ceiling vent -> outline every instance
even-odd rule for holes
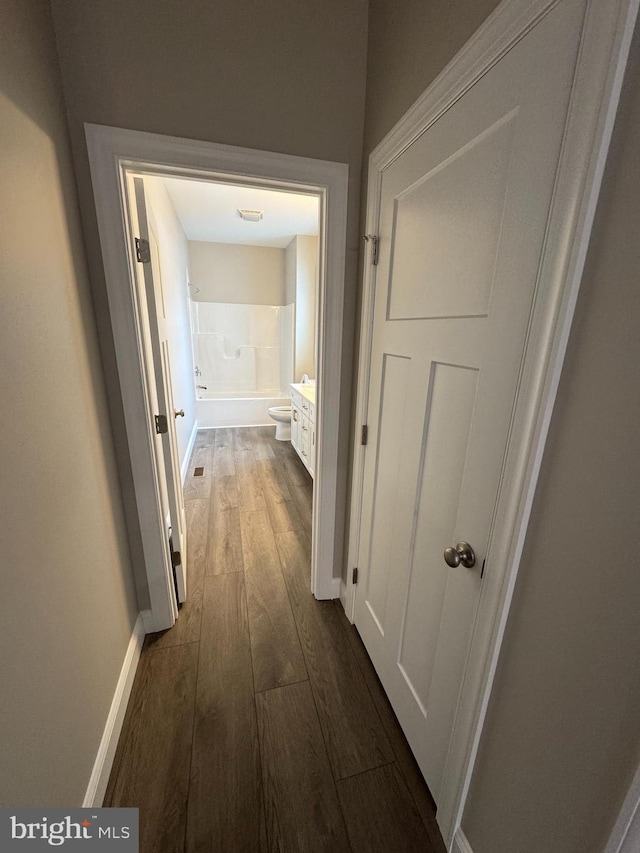
[[[238,212],[241,218],[246,221],[257,222],[263,219],[264,211],[259,210],[245,209],[238,209]]]

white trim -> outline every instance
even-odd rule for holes
[[[208,426],[199,427],[199,431],[203,431],[212,430],[232,428],[233,429],[237,428],[240,429],[244,428],[263,427],[273,427],[275,431],[276,424],[273,422],[268,423],[250,424],[239,424],[232,427]]]
[[[459,827],[456,831],[451,849],[451,853],[473,853],[472,848],[461,827]]]
[[[123,206],[124,175],[130,170],[140,174],[163,174],[208,180],[224,180],[317,194],[320,200],[321,231],[318,330],[319,359],[317,381],[318,392],[317,425],[318,445],[314,487],[311,588],[317,598],[330,598],[334,594],[333,573],[337,501],[338,443],[341,376],[348,175],[348,166],[344,164],[88,124],[85,128],[109,304],[145,560],[155,630],[170,627],[176,619],[171,602],[171,580],[164,553],[164,530],[158,504],[158,489],[152,449],[151,428],[145,407],[146,393],[138,333],[138,311],[129,260],[131,255]]]
[[[586,1],[587,10],[552,207],[518,396],[514,421],[491,546],[490,566],[484,583],[452,737],[437,817],[447,847],[453,843],[467,796],[511,600],[582,273],[639,0]],[[504,0],[456,57],[374,151],[369,162],[366,231],[377,235],[382,172],[561,0]],[[366,421],[376,267],[365,263],[354,442],[353,481],[349,531],[348,570],[357,565],[365,452],[359,441],[359,429]],[[349,582],[341,590],[347,616],[354,621],[355,587]]]
[[[640,765],[636,772],[606,846],[604,853],[637,853],[640,849]]]
[[[105,270],[109,308],[114,340],[134,488],[154,631],[169,628],[175,623],[177,612],[166,539],[166,528],[159,496],[159,486],[153,435],[149,413],[150,405],[141,340],[141,316],[140,293],[128,250],[128,218],[124,212],[125,191],[118,158],[112,145],[97,138],[88,146],[98,225]]]
[[[116,687],[99,747],[83,802],[83,807],[101,807],[106,790],[131,691],[145,636],[144,617],[143,613],[139,613],[132,633]]]
[[[198,421],[195,420],[181,467],[181,479],[184,486],[188,470],[191,456],[196,439],[198,430]]]

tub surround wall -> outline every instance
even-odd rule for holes
[[[198,367],[202,372],[196,381],[207,388],[199,391],[196,403],[196,412],[199,428],[239,426],[275,425],[267,412],[270,407],[288,405],[288,384],[291,380],[293,344],[293,306],[275,306],[217,303],[191,302],[191,311],[194,346]]]
[[[197,385],[207,386],[198,396],[225,397],[278,396],[291,380],[291,367],[293,343],[293,306],[276,306],[218,303],[191,302],[191,316],[194,356],[199,372]]]
[[[192,290],[192,299],[197,302],[217,302],[242,303],[258,305],[287,305],[285,297],[285,249],[239,244],[231,244],[197,241],[188,241],[190,280],[195,286]]]

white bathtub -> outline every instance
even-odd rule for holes
[[[275,406],[288,406],[292,403],[289,397],[262,397],[232,398],[216,397],[196,399],[196,416],[199,429],[207,428],[266,425],[275,426],[275,422],[269,416],[268,409]]]

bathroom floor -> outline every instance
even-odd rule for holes
[[[363,853],[444,853],[432,801],[355,628],[349,625],[339,602],[317,602],[311,594],[309,582],[312,481],[288,442],[275,442],[273,427],[202,430],[198,435],[185,488],[189,557],[189,596],[173,629],[146,638],[104,805],[140,807],[141,853],[246,853],[313,853],[320,851]]]

